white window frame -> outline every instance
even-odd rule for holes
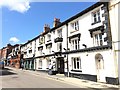
[[[52,46],[51,45],[47,46],[46,50],[47,48],[47,52],[49,55],[52,51]]]
[[[103,38],[102,32],[100,31],[96,31],[94,32],[93,33],[93,45],[96,46],[102,46],[104,41]],[[102,37],[100,39],[100,34]]]
[[[62,42],[58,42],[57,45],[57,51],[62,51]],[[60,46],[61,44],[61,48],[60,50]]]
[[[41,49],[38,49],[40,55],[42,55],[43,49],[44,48],[39,48]]]
[[[78,31],[79,29],[79,21],[78,20],[72,23],[71,24],[71,29],[72,27],[71,33],[75,31]]]
[[[51,35],[49,33],[47,36],[47,41],[50,41],[51,39]]]
[[[78,37],[77,38],[71,39],[71,50],[79,50],[80,48],[80,43]],[[77,40],[77,44],[76,42]],[[76,46],[77,46],[77,47],[76,48]]]
[[[62,35],[62,29],[58,29],[57,32],[58,37],[60,37],[61,39]]]
[[[42,69],[42,60],[39,60],[39,68]]]
[[[99,8],[98,10],[97,10],[93,12],[92,13],[92,23],[96,23],[101,21],[101,13]],[[95,20],[96,17],[96,22]],[[94,16],[95,15],[97,16]]]
[[[81,70],[82,69],[81,64],[81,58],[79,57],[74,57],[70,58],[72,59],[72,70]],[[78,66],[77,62],[78,64],[79,62],[79,68]]]

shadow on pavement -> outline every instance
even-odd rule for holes
[[[6,68],[3,69],[0,69],[0,76],[9,75],[14,75],[18,73],[16,73],[10,72],[13,70]]]

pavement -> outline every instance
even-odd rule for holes
[[[22,71],[27,72],[35,75],[44,77],[50,79],[57,80],[63,82],[69,83],[77,86],[85,86],[82,88],[91,88],[97,90],[105,89],[116,90],[120,90],[120,85],[114,85],[103,83],[90,81],[88,80],[79,79],[77,78],[67,77],[62,74],[53,75],[49,75],[45,72],[36,71],[28,70],[24,70]],[[22,69],[17,69],[9,67],[7,68],[9,68],[17,70],[21,70]]]

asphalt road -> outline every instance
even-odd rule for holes
[[[82,90],[86,90],[88,89],[83,89],[82,87],[73,85],[69,83],[69,84],[65,82],[61,81],[59,81],[48,78],[45,77],[43,73],[43,76],[42,74],[40,75],[36,75],[29,72],[25,72],[24,70],[16,70],[5,68],[7,69],[1,70],[0,71],[0,79],[3,81],[1,82],[0,83],[2,86],[2,88],[63,88],[62,90],[65,88],[70,88],[68,89],[73,88],[82,88],[80,89]]]

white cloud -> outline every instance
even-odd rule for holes
[[[29,10],[30,6],[30,4],[29,0],[0,0],[0,7],[6,7],[10,10],[13,11],[19,11],[17,12],[23,13]]]
[[[19,39],[15,37],[12,37],[8,40],[14,43],[16,43],[20,41]]]

